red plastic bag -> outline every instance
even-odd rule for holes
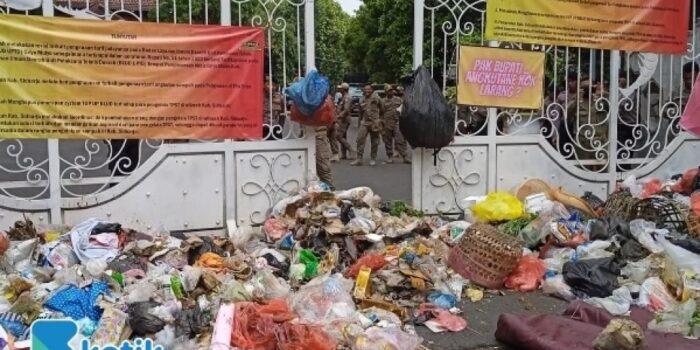
[[[505,286],[510,289],[514,289],[523,292],[529,292],[537,289],[542,281],[546,270],[546,265],[544,261],[537,258],[537,257],[526,255],[521,258],[516,268],[509,276],[505,283]]]
[[[694,168],[689,170],[684,173],[682,177],[677,183],[672,186],[672,191],[679,193],[687,193],[692,192],[695,179],[698,176],[699,170],[698,168]]]
[[[245,349],[266,350],[274,350],[276,347],[275,323],[272,317],[268,315],[264,316],[258,313],[259,305],[251,302],[243,302],[235,304],[235,309],[233,325],[233,330],[230,343],[234,346]]]
[[[328,96],[323,105],[310,116],[305,115],[293,104],[291,108],[291,120],[303,125],[318,127],[327,127],[332,125],[335,121],[335,107],[331,98]]]
[[[452,332],[459,332],[465,329],[468,325],[467,321],[460,316],[454,315],[447,310],[440,308],[434,304],[424,303],[419,306],[419,315],[427,316],[430,319],[434,321],[441,327]]]
[[[662,180],[657,178],[655,178],[648,181],[644,184],[643,189],[641,196],[643,198],[648,198],[656,194],[662,190],[663,184]]]
[[[370,268],[374,272],[381,269],[386,265],[386,261],[383,255],[379,254],[371,254],[363,256],[359,259],[346,271],[345,276],[349,278],[356,278],[358,274],[360,269],[364,266]]]

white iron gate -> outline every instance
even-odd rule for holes
[[[0,229],[6,228],[25,215],[38,224],[75,224],[89,217],[100,217],[142,230],[163,226],[171,230],[196,231],[224,229],[228,220],[235,219],[238,224],[260,224],[275,201],[297,191],[307,183],[309,175],[315,172],[315,144],[313,131],[304,129],[283,117],[281,122],[266,126],[268,141],[201,140],[183,143],[160,140],[121,141],[33,140],[0,140]],[[268,67],[268,82],[286,86],[296,77],[302,76],[305,68],[314,66],[314,0],[9,0],[0,0],[0,13],[70,17],[101,20],[120,20],[229,25],[267,26],[266,62]]]
[[[686,55],[676,56],[510,43],[485,42],[483,38],[487,0],[414,0],[414,67],[424,64],[448,94],[453,89],[460,44],[542,51],[547,55],[547,77],[544,108],[534,111],[454,106],[457,117],[457,134],[454,142],[439,153],[434,167],[432,151],[415,150],[413,158],[413,201],[415,206],[431,213],[457,213],[462,211],[460,200],[471,195],[482,195],[495,190],[509,191],[528,178],[539,178],[578,193],[590,191],[604,198],[613,190],[616,183],[628,176],[665,178],[700,164],[700,140],[680,130],[678,123],[695,77],[700,71],[697,65],[700,41],[696,0],[691,11],[693,20],[689,21],[690,40]],[[570,93],[581,89],[581,96]]]

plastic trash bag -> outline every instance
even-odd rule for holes
[[[418,336],[404,332],[400,327],[388,327],[384,328],[378,327],[371,327],[365,330],[360,330],[356,332],[355,338],[352,342],[351,347],[354,350],[381,350],[385,349],[400,350],[416,350],[424,340]]]
[[[611,295],[614,290],[618,288],[618,284],[617,277],[620,273],[620,265],[612,258],[604,258],[602,259],[592,259],[566,263],[563,268],[563,274],[565,282],[573,289],[574,293],[580,296],[599,297],[605,298]]]
[[[154,334],[160,332],[165,327],[166,323],[156,316],[151,314],[151,310],[159,305],[153,302],[140,302],[142,303],[130,304],[129,307],[129,318],[128,320],[129,324],[135,335],[142,336],[149,334]]]
[[[268,269],[265,269],[258,272],[249,283],[252,287],[253,291],[252,292],[254,298],[265,300],[282,299],[287,297],[291,290],[291,289],[288,283],[282,279],[278,278]]]
[[[290,97],[296,106],[303,115],[310,116],[322,105],[328,96],[330,88],[328,78],[322,75],[316,70],[312,68],[304,78],[285,89],[285,94]]]
[[[630,236],[630,231],[629,222],[620,218],[601,218],[599,219],[591,220],[587,222],[585,230],[588,236],[587,238],[592,241],[597,240],[607,240],[616,235]]]
[[[436,291],[429,294],[427,298],[428,302],[440,308],[448,310],[456,306],[457,299],[454,295],[440,292]]]
[[[570,301],[576,298],[572,291],[570,286],[564,281],[564,277],[559,274],[546,278],[542,283],[542,289],[543,293],[555,296],[564,300]]]
[[[428,70],[421,66],[413,74],[413,82],[405,91],[403,108],[400,117],[399,127],[406,141],[414,148],[421,147],[435,149],[440,149],[450,144],[454,138],[455,132],[455,114],[447,102],[440,88],[435,82]]]
[[[299,316],[302,321],[317,324],[329,324],[338,321],[352,321],[356,311],[355,304],[350,293],[353,285],[353,282],[344,278],[339,274],[331,276],[321,276],[314,279],[300,289],[291,299],[291,307]]]
[[[424,324],[434,332],[441,332],[445,330],[453,332],[459,332],[463,330],[467,327],[467,321],[462,317],[453,314],[443,308],[440,308],[435,305],[424,303],[419,306],[418,314],[420,317],[424,317],[428,319]]]
[[[523,292],[527,292],[536,290],[542,281],[546,270],[545,262],[532,255],[525,255],[520,260],[514,271],[510,274],[505,283],[505,286],[510,289],[514,289]]]
[[[655,254],[660,253],[664,251],[664,247],[656,241],[652,235],[653,234],[658,237],[668,234],[667,230],[656,230],[656,224],[642,219],[637,219],[630,222],[630,231],[633,237],[643,246],[648,250]]]
[[[656,237],[657,239],[665,251],[665,253],[679,269],[692,271],[697,274],[700,274],[700,256],[671,243],[663,236]]]
[[[296,104],[292,105],[291,110],[291,120],[300,124],[315,127],[327,127],[332,125],[336,121],[335,108],[332,100],[329,96],[323,104],[310,115],[304,115]],[[318,189],[325,190],[324,188],[320,188]]]
[[[576,259],[583,260],[587,259],[591,259],[606,258],[614,256],[613,252],[606,251],[612,244],[612,242],[606,241],[594,241],[592,242],[584,243],[576,248]]]
[[[652,262],[650,258],[646,258],[635,262],[629,262],[621,271],[621,275],[626,277],[632,282],[640,284],[644,282],[647,278],[650,272]]]
[[[638,305],[646,308],[653,312],[670,309],[677,305],[676,299],[669,293],[665,284],[659,277],[650,277],[642,283],[639,295]]]
[[[665,333],[675,333],[684,335],[688,335],[691,331],[690,322],[696,310],[697,305],[695,299],[691,299],[686,302],[675,306],[667,310],[657,314],[653,320],[649,323],[648,327],[649,329]]]
[[[473,215],[479,220],[483,222],[493,222],[508,221],[518,219],[524,215],[524,208],[522,202],[512,195],[507,193],[498,192],[488,194],[486,199],[474,205],[472,208]]]
[[[606,310],[611,314],[616,316],[627,315],[634,300],[628,287],[622,287],[615,290],[611,296],[606,298],[591,298],[583,300],[587,303]]]

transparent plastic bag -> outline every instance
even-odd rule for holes
[[[648,324],[649,329],[665,333],[675,333],[684,335],[688,335],[691,331],[690,322],[696,310],[697,305],[694,299],[691,299],[686,302],[673,307],[664,312],[658,313],[652,321]]]
[[[475,204],[472,208],[473,215],[479,220],[485,222],[496,222],[513,220],[522,217],[524,214],[524,207],[522,203],[519,199],[509,193],[495,192],[488,195],[485,200]]]
[[[350,292],[353,282],[342,277],[342,275],[337,274],[332,276],[319,276],[300,289],[292,298],[291,305],[293,309],[299,316],[302,321],[318,324],[328,324],[338,321],[352,321],[356,311],[355,304]]]

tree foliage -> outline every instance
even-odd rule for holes
[[[304,3],[299,0],[250,0],[246,2],[231,2],[231,17],[232,25],[255,26],[267,27],[266,39],[267,45],[265,61],[266,71],[276,81],[281,84],[289,84],[297,77],[305,75],[304,26]],[[339,53],[343,52],[342,45],[350,18],[334,0],[315,0],[315,18],[316,64],[319,70],[334,81],[341,81],[345,68],[345,61]],[[157,10],[148,12],[149,21],[159,21],[165,23],[220,24],[220,1],[216,0],[166,0],[160,2]]]

